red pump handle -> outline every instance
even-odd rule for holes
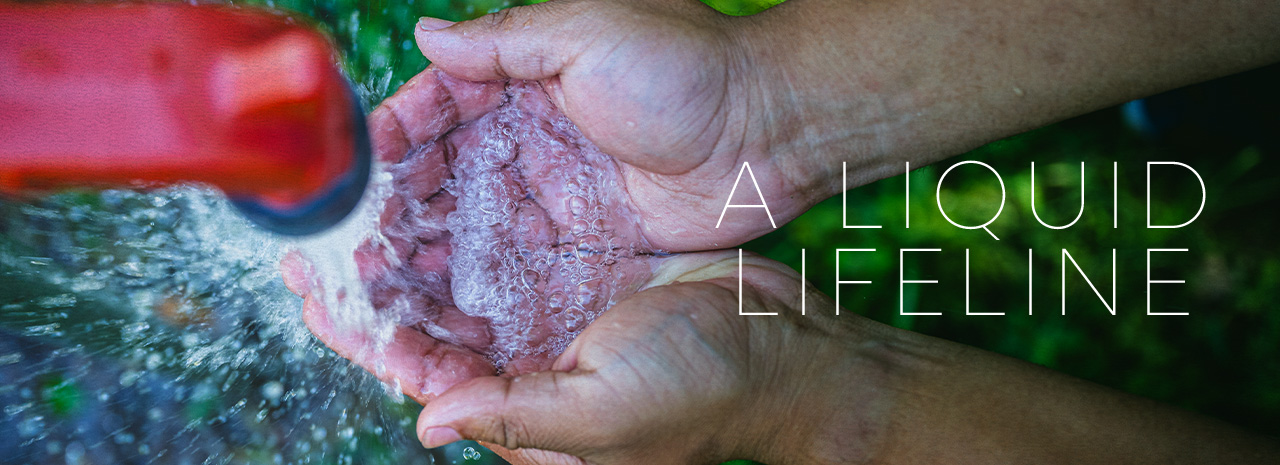
[[[109,187],[187,182],[209,183],[236,199],[246,199],[262,207],[285,210],[307,204],[356,169],[364,121],[345,79],[335,67],[335,53],[325,37],[285,16],[263,9],[166,3],[88,4],[0,4],[0,167],[0,192],[16,193],[72,186]]]

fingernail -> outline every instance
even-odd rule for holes
[[[434,31],[449,27],[456,23],[441,19],[429,17],[421,17],[417,24],[418,29],[426,31]]]
[[[427,429],[420,438],[425,448],[434,448],[443,446],[463,439],[458,432],[448,427],[432,427]]]

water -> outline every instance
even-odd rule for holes
[[[9,463],[219,463],[236,462],[328,463],[346,458],[384,459],[410,463],[431,463],[411,435],[412,408],[384,395],[381,385],[316,343],[299,322],[299,300],[281,286],[276,267],[282,248],[273,238],[248,225],[219,196],[191,187],[148,193],[113,191],[97,196],[70,194],[56,196],[31,205],[1,204],[0,297],[6,306],[0,313],[0,401],[5,410],[0,429],[0,451]],[[338,441],[312,435],[316,427],[346,432]]]
[[[300,321],[300,300],[281,285],[277,264],[287,246],[243,221],[219,195],[192,186],[148,193],[109,191],[98,194],[66,193],[23,204],[0,199],[0,413],[0,463],[432,463],[432,456],[412,437],[417,405],[386,394],[388,388],[315,341]],[[344,65],[368,109],[426,65],[411,44],[413,24],[421,14],[463,19],[441,3],[368,5],[341,0],[301,1],[274,2],[313,18],[336,38],[345,58]],[[477,14],[510,5],[508,1],[475,2]],[[377,328],[378,321],[352,323]]]
[[[587,324],[615,302],[635,291],[651,274],[651,248],[639,232],[636,215],[619,184],[618,165],[588,142],[571,122],[552,107],[546,94],[536,83],[518,82],[486,85],[462,82],[437,73],[420,82],[421,88],[445,87],[488,112],[438,137],[415,135],[403,154],[382,154],[390,164],[378,179],[373,212],[365,212],[341,241],[321,241],[318,247],[303,247],[316,279],[308,288],[323,288],[323,300],[338,333],[368,331],[367,343],[344,351],[353,354],[378,353],[397,326],[411,328],[460,348],[465,371],[473,376],[490,372],[523,372],[544,369]],[[422,396],[438,394],[453,379],[424,384]],[[393,104],[397,111],[421,111],[416,99]],[[445,120],[425,126],[457,124],[452,113],[440,112]],[[375,355],[372,371],[383,371]]]

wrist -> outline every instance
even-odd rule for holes
[[[990,70],[954,56],[948,23],[928,21],[932,13],[911,2],[866,3],[819,0],[793,0],[751,18],[744,41],[752,51],[769,114],[771,139],[770,152],[786,170],[805,173],[807,190],[818,202],[851,188],[903,173],[907,161],[918,167],[964,151],[1004,134],[993,120],[986,99],[968,94],[980,87]]]
[[[799,464],[847,464],[880,463],[896,452],[896,444],[904,439],[902,418],[923,418],[923,413],[912,407],[930,384],[927,380],[950,364],[945,345],[934,339],[882,325],[859,317],[809,316],[818,324],[802,329],[780,349],[787,352],[778,359],[789,361],[761,394],[754,424],[759,426],[750,458],[774,465]]]
[[[781,24],[766,12],[755,16],[728,18],[724,31],[730,72],[733,76],[727,107],[732,114],[726,119],[747,123],[731,125],[724,139],[737,145],[728,148],[738,153],[731,167],[736,172],[744,162],[750,162],[775,216],[791,219],[838,192],[831,179],[839,180],[839,161],[823,138],[827,137],[828,123],[816,117],[818,112],[809,105],[810,93],[792,87],[813,82],[810,70],[797,67],[795,54],[813,53],[793,41],[786,30],[800,25]],[[775,206],[773,199],[785,199],[781,206]]]

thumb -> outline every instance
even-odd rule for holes
[[[508,449],[531,448],[574,454],[574,447],[592,443],[584,434],[599,435],[602,431],[582,427],[582,422],[591,417],[581,410],[585,375],[560,372],[538,372],[513,378],[489,377],[475,378],[451,388],[438,398],[426,404],[418,420],[417,433],[425,448],[434,448],[466,438],[496,444]]]
[[[577,2],[558,1],[504,9],[473,20],[457,23],[426,17],[420,19],[415,34],[420,49],[426,58],[449,74],[472,81],[484,81],[510,78],[535,80],[553,77],[572,62],[589,40],[591,24]]]

